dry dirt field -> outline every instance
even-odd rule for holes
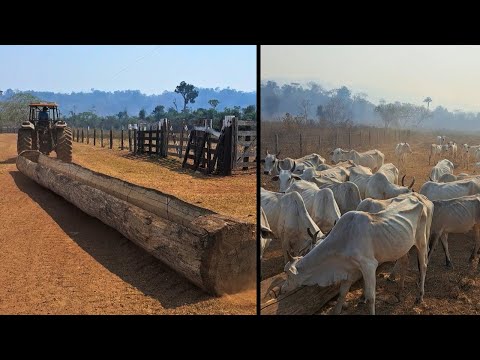
[[[37,184],[17,171],[15,164],[16,156],[16,134],[0,134],[0,314],[256,314],[256,290],[251,290],[231,296],[215,297],[207,295],[149,254],[100,221],[87,215],[60,197]],[[145,186],[153,187],[204,207],[251,222],[256,219],[255,200],[256,175],[240,175],[227,178],[209,178],[180,171],[175,160],[167,160],[161,164],[145,159],[133,160],[126,151],[112,150],[75,143],[73,161],[83,166]]]
[[[402,301],[397,298],[397,284],[387,281],[385,275],[389,273],[393,265],[387,264],[378,271],[377,286],[376,314],[404,314],[480,314],[480,278],[479,271],[472,273],[468,261],[473,245],[473,236],[471,232],[465,235],[449,235],[449,248],[454,266],[454,270],[446,269],[445,264],[445,259],[441,245],[436,248],[428,267],[425,286],[424,304],[417,306],[414,302],[418,292],[416,284],[418,277],[418,272],[415,259],[416,254],[414,249],[411,250],[409,271],[407,275]],[[405,184],[409,184],[415,175],[416,181],[413,189],[418,191],[422,184],[427,181],[432,165],[428,165],[428,149],[430,144],[436,140],[433,136],[421,135],[414,135],[409,142],[414,152],[409,159],[406,172]],[[279,245],[272,242],[271,247],[265,251],[262,267],[262,279],[270,277],[283,271],[283,259]],[[358,283],[347,296],[347,308],[343,310],[341,314],[368,314],[367,306],[359,302],[361,292]],[[394,154],[395,143],[377,146],[385,155],[385,162],[392,162],[397,166]],[[278,191],[278,183],[271,181],[269,176],[265,176],[262,171],[261,180],[261,186],[269,190]],[[458,143],[480,144],[480,137],[458,135],[453,138]],[[454,173],[458,174],[463,172],[472,173],[471,167],[467,170],[460,166],[460,161],[457,157]],[[317,313],[326,314],[332,310],[336,299],[334,299]],[[319,152],[330,164],[330,158],[326,152]],[[357,146],[356,150],[364,151],[369,149]],[[401,172],[400,177],[405,173]]]

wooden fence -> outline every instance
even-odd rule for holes
[[[4,126],[0,127],[0,133],[17,133],[17,127],[9,127]]]
[[[233,138],[233,144],[234,168],[242,167],[243,170],[248,170],[249,167],[256,167],[256,159],[257,137],[256,121],[246,121],[233,118],[234,133]]]
[[[354,149],[365,150],[372,149],[381,144],[409,141],[411,135],[409,130],[374,128],[351,129],[315,128],[278,133],[274,132],[266,131],[262,128],[261,152],[263,156],[267,150],[271,153],[276,153],[281,152],[283,156],[300,157],[312,153],[324,153],[329,152],[338,147],[346,149]]]

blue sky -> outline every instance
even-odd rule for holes
[[[193,46],[185,45],[93,45],[89,46],[71,45],[59,45],[39,46],[35,45],[19,46],[0,45],[0,90],[11,89],[63,92],[99,90],[107,91],[122,90],[139,90],[147,94],[158,94],[166,90],[173,91],[182,80],[199,87],[214,88],[231,88],[244,91],[256,91],[256,45],[197,45]]]
[[[389,102],[394,101],[409,102],[419,105],[429,95],[432,99],[431,108],[441,105],[451,110],[459,109],[469,111],[480,111],[480,100],[478,94],[480,83],[480,46],[422,45],[324,45],[320,46],[261,46],[261,79],[276,80],[282,83],[316,81],[328,89],[336,88],[345,85],[354,92],[366,92],[370,101],[377,103],[382,98]]]

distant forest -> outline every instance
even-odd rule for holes
[[[61,93],[42,91],[22,91],[20,92],[30,94],[36,98],[46,101],[58,103],[61,113],[68,116],[72,113],[92,112],[99,116],[114,115],[125,111],[130,115],[138,115],[143,108],[149,114],[159,105],[164,106],[166,110],[171,107],[175,108],[176,103],[180,112],[183,101],[181,95],[173,91],[166,91],[157,95],[147,95],[142,93],[138,90],[130,90],[109,92],[92,89],[91,92],[83,92]],[[193,104],[188,104],[191,110],[202,108],[206,109],[210,108],[209,100],[214,99],[218,100],[218,105],[217,110],[221,111],[226,108],[231,108],[238,106],[242,108],[256,104],[256,92],[246,92],[230,89],[197,88],[198,92],[198,96]],[[4,101],[21,91],[9,89],[4,91],[0,99]]]
[[[451,111],[440,105],[432,106],[436,99],[431,99],[427,94],[415,104],[399,102],[387,103],[383,100],[376,104],[369,101],[367,93],[355,93],[346,86],[335,89],[327,90],[317,83],[311,82],[306,85],[295,83],[280,85],[274,81],[264,81],[261,85],[261,120],[283,121],[287,123],[302,123],[317,124],[321,126],[345,126],[368,125],[397,128],[435,129],[480,131],[480,113],[466,112],[456,109]]]

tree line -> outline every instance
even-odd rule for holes
[[[274,81],[266,81],[261,84],[262,120],[282,121],[288,127],[294,127],[303,125],[329,127],[349,127],[357,125],[365,125],[382,126],[386,128],[431,128],[457,130],[480,130],[480,113],[466,112],[456,109],[451,111],[439,105],[431,111],[430,104],[434,101],[428,96],[422,99],[416,104],[406,102],[394,101],[388,103],[381,99],[377,105],[368,100],[368,95],[362,92],[354,93],[346,86],[328,90],[314,82],[303,85],[299,83],[293,83],[281,85]]]
[[[94,127],[113,128],[118,129],[122,126],[126,127],[128,124],[141,123],[149,125],[158,123],[162,118],[169,118],[177,127],[182,124],[193,125],[198,119],[212,119],[214,128],[220,129],[221,122],[226,115],[233,115],[245,120],[256,120],[256,105],[249,105],[242,107],[238,105],[222,107],[219,99],[213,98],[208,100],[208,107],[192,108],[199,96],[200,90],[193,85],[183,81],[175,88],[174,92],[180,95],[180,101],[174,100],[170,106],[156,105],[151,112],[142,107],[137,113],[130,113],[125,109],[114,114],[102,116],[95,111],[95,105],[91,110],[77,112],[73,109],[61,117],[71,126],[80,127]],[[15,126],[28,118],[28,104],[37,101],[51,101],[26,92],[18,92],[10,96],[5,100],[0,102],[0,126]],[[59,108],[63,108],[60,103]]]

